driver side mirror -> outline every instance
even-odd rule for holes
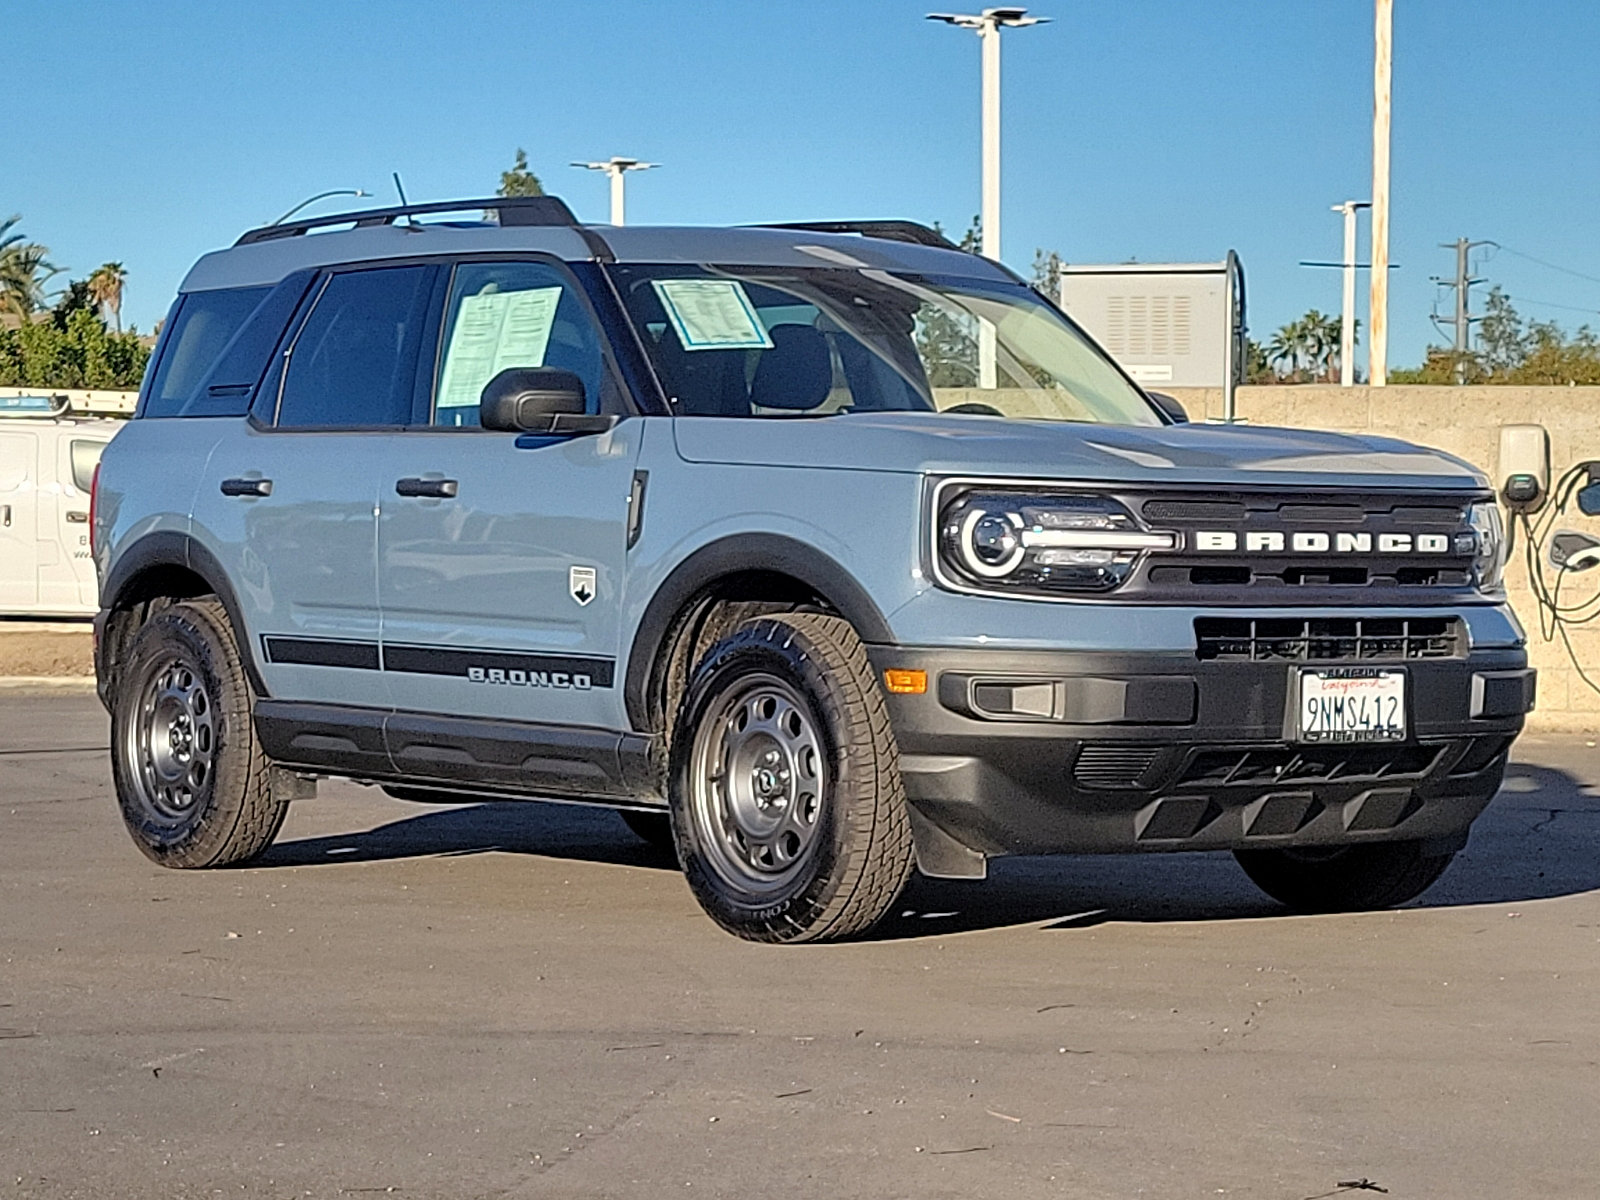
[[[582,378],[561,368],[509,368],[493,376],[480,395],[479,420],[482,428],[506,432],[578,436],[604,432],[615,426],[616,418],[587,413],[586,391]]]
[[[1190,419],[1182,404],[1172,396],[1157,392],[1147,392],[1148,397],[1169,420],[1176,424],[1190,423]]]

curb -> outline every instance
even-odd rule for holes
[[[21,676],[0,676],[0,691],[38,691],[73,694],[94,694],[97,679],[92,675],[66,676]]]

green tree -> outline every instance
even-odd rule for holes
[[[1057,251],[1038,248],[1035,253],[1031,283],[1034,289],[1054,303],[1058,303],[1060,292],[1059,281],[1063,261]]]
[[[127,272],[120,262],[108,262],[95,270],[87,281],[91,294],[102,313],[107,309],[111,311],[116,331],[121,333],[120,314],[127,276]]]
[[[51,310],[52,320],[58,329],[65,330],[72,315],[79,311],[89,311],[100,320],[100,306],[92,290],[92,279],[88,280],[70,280],[58,297]]]
[[[979,385],[978,338],[977,322],[974,318],[952,311],[943,305],[923,304],[914,317],[913,338],[924,364],[930,386],[934,388],[971,388]],[[966,232],[957,243],[961,249],[976,253],[981,237],[979,219],[975,216]],[[939,223],[934,221],[933,230],[943,236],[947,236]]]
[[[47,247],[26,240],[14,229],[21,219],[19,214],[0,222],[0,315],[8,314],[26,321],[46,305],[45,283],[59,271],[49,260]]]
[[[1456,384],[1458,375],[1468,383],[1571,386],[1600,384],[1600,337],[1587,324],[1570,335],[1553,321],[1525,321],[1503,289],[1493,287],[1485,301],[1485,314],[1477,329],[1477,347],[1459,355],[1449,347],[1429,346],[1423,365],[1390,373],[1394,383]]]
[[[545,194],[539,178],[528,169],[528,162],[525,150],[519,147],[516,151],[514,163],[511,169],[501,174],[501,181],[496,193],[500,197],[519,197],[540,196]]]

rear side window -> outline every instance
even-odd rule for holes
[[[416,360],[435,270],[419,266],[346,272],[331,277],[316,300],[290,350],[276,421],[278,427],[351,427],[404,425],[411,417]]]
[[[272,289],[268,286],[192,293],[184,297],[178,309],[141,415],[147,417],[168,417],[186,415],[185,407],[246,321]]]
[[[104,441],[73,439],[70,444],[70,463],[74,486],[83,493],[90,493],[95,468],[99,462],[106,445]]]

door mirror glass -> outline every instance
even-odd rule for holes
[[[496,374],[483,389],[479,402],[480,424],[486,429],[523,433],[548,433],[571,425],[570,420],[561,423],[557,418],[583,416],[587,409],[586,390],[582,379],[572,371],[556,368],[509,368]]]

